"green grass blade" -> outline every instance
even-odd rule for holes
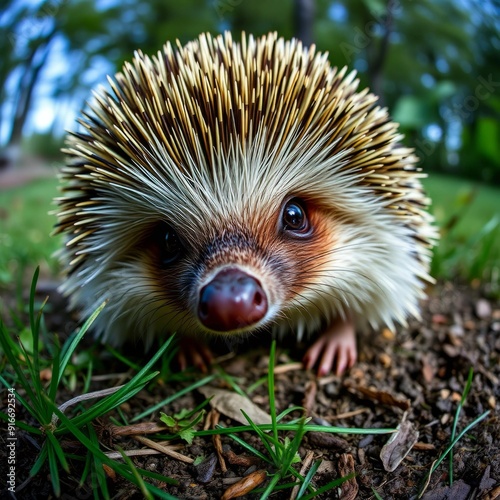
[[[38,331],[35,316],[34,309],[34,305],[36,289],[36,285],[38,280],[39,274],[39,266],[37,266],[34,273],[32,280],[30,289],[29,302],[29,314],[30,326],[32,334],[34,338],[34,351],[35,349],[35,340],[38,344],[38,334],[37,336]]]
[[[313,492],[307,495],[302,497],[301,500],[309,500],[317,496],[337,488],[343,483],[355,477],[354,473],[350,474],[334,480],[323,486],[319,488]]]
[[[15,394],[16,398],[21,404],[30,414],[34,419],[41,423],[43,423],[37,410],[34,406],[33,406],[25,399],[19,394],[16,389]],[[12,386],[0,375],[0,382],[8,388],[12,388]],[[20,424],[20,422],[16,421],[16,425]],[[23,388],[24,390],[24,385]]]
[[[268,485],[265,489],[260,498],[260,500],[266,500],[269,496],[272,492],[273,493],[275,488],[281,477],[279,473],[275,473],[272,477]]]
[[[472,366],[469,370],[467,381],[463,391],[461,399],[458,405],[455,413],[455,417],[453,421],[452,430],[450,440],[452,441],[455,439],[456,431],[462,407],[465,403],[467,397],[471,388],[473,379],[473,371]],[[453,452],[451,449],[449,459],[449,481],[450,485],[453,484],[453,474],[454,476],[453,467]]]
[[[262,460],[266,462],[272,464],[271,460],[255,448],[239,437],[235,434],[231,433],[228,433],[228,436],[231,438],[241,446],[252,454],[258,457]]]
[[[276,342],[277,341],[273,340],[271,345],[269,362],[268,379],[268,389],[270,408],[271,421],[274,440],[277,442],[278,440],[277,420],[276,415],[275,395],[274,376],[275,355],[276,347]]]
[[[46,432],[46,437],[48,442],[50,443],[48,451],[54,453],[62,467],[66,472],[69,472],[69,466],[67,461],[63,450],[59,442],[52,432]],[[50,453],[49,456],[50,459]]]
[[[266,449],[273,463],[279,468],[280,462],[280,447],[282,446],[279,442],[278,438],[275,439],[274,436],[269,436],[262,431],[250,418],[244,411],[245,410],[240,410],[249,423],[249,424],[253,431],[257,433],[263,445]],[[275,430],[275,426],[271,425],[271,430]]]
[[[158,372],[148,375],[147,373],[158,359],[165,351],[169,347],[172,337],[166,342],[165,342],[140,371],[126,384],[117,391],[104,399],[73,419],[72,420],[73,425],[79,427],[91,421],[95,418],[104,414],[119,406],[132,397],[138,392],[150,381],[157,376]]]
[[[58,345],[55,350],[53,359],[52,364],[52,374],[48,391],[48,397],[51,401],[55,401],[60,378],[60,349]]]
[[[92,471],[92,480],[95,486],[95,491],[100,491],[103,498],[108,500],[110,497],[105,474],[102,461],[99,454],[89,453],[88,456],[91,457],[91,464],[94,466],[89,469]],[[91,442],[96,449],[100,449],[99,446],[99,442],[92,423],[85,426],[87,432],[89,441]]]
[[[281,467],[283,472],[282,476],[286,476],[285,472],[289,470],[296,457],[301,443],[305,433],[304,429],[305,427],[305,419],[301,419],[303,420],[299,423],[299,429],[296,431],[293,439],[285,449],[282,459],[282,463]]]
[[[296,411],[303,413],[306,410],[302,407],[298,406],[295,406],[288,408],[279,414],[276,418],[277,422],[281,421],[287,415]]]
[[[143,479],[139,474],[137,469],[130,458],[126,455],[122,449],[118,448],[118,450],[122,456],[124,462],[128,465],[131,472],[136,479],[136,483],[139,487],[143,496],[147,500],[153,500],[153,496],[149,491]]]
[[[138,486],[136,482],[135,477],[125,466],[115,461],[108,458],[99,447],[94,444],[81,430],[72,424],[72,423],[61,411],[54,407],[53,410],[64,425],[82,444],[84,446],[93,454],[99,458],[102,463],[106,464],[126,479]],[[179,500],[154,486],[149,484],[147,489],[158,498],[161,498],[167,500]],[[172,484],[178,485],[178,481],[168,478],[163,478],[164,482]]]
[[[311,483],[313,477],[316,473],[321,463],[321,460],[317,460],[310,468],[301,485],[297,495],[296,500],[300,500],[303,495],[308,487],[311,487],[310,483]]]
[[[197,388],[207,384],[219,376],[215,374],[212,374],[200,380],[171,396],[163,400],[157,404],[133,418],[130,422],[134,422],[140,420],[161,408],[167,405],[176,399],[192,391]]]
[[[17,382],[26,392],[31,404],[26,401],[26,408],[31,409],[30,413],[38,420],[42,420],[39,414],[38,398],[33,390],[32,386],[21,367],[20,360],[19,361],[15,354],[21,350],[12,340],[4,324],[0,321],[0,344],[4,353],[10,365],[14,370],[17,376]],[[2,376],[1,381],[7,387],[11,387]]]
[[[117,359],[127,366],[136,371],[140,370],[140,368],[141,368],[139,364],[133,362],[111,346],[110,345],[106,345],[106,350],[109,352]]]
[[[319,425],[310,425],[308,424],[304,426],[304,432],[321,432],[339,434],[377,435],[394,434],[398,430],[390,428],[386,429],[382,428],[358,428],[336,427],[327,427]],[[228,428],[219,426],[215,429],[212,429],[196,431],[195,436],[207,436],[217,434],[224,434],[245,432],[252,431],[254,427],[241,425]],[[285,431],[290,432],[299,430],[299,424],[278,424],[276,428],[280,431]],[[255,426],[262,431],[268,431],[272,430],[272,424],[260,424]]]
[[[59,465],[55,451],[53,447],[49,444],[47,448],[47,455],[52,486],[55,496],[59,497],[61,492],[59,472]]]
[[[226,382],[234,391],[236,393],[241,396],[246,398],[249,399],[248,394],[246,394],[244,390],[235,382],[234,377],[231,376],[226,373],[222,370],[218,370],[218,374],[220,378]]]
[[[106,305],[106,301],[99,306],[85,322],[77,334],[69,338],[68,341],[64,345],[61,352],[61,360],[59,370],[59,375],[57,379],[57,386],[60,382],[60,380],[63,375],[70,360],[77,346],[83,337],[105,306]]]
[[[84,411],[80,414],[72,419],[72,422],[75,426],[80,427],[107,413],[130,399],[147,385],[150,381],[156,377],[159,372],[154,372],[153,374],[147,375],[142,374],[142,378],[138,380],[135,377],[113,394],[105,397],[105,398]]]
[[[424,480],[424,486],[419,493],[417,498],[421,498],[424,492],[429,478],[434,472],[441,463],[446,457],[460,439],[471,429],[484,419],[490,414],[490,410],[488,410],[475,419],[475,420],[465,427],[446,449],[440,457],[434,464],[431,469],[426,476]]]
[[[47,459],[48,455],[48,450],[50,446],[49,442],[46,440],[43,445],[41,450],[38,456],[29,473],[30,477],[34,477],[41,469]]]

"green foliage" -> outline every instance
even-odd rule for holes
[[[62,162],[63,156],[61,149],[64,145],[64,141],[63,137],[54,135],[52,131],[41,133],[34,133],[27,137],[23,140],[22,148],[25,153],[32,155],[41,156],[44,160],[48,160]]]
[[[42,275],[53,274],[57,271],[58,267],[54,254],[61,246],[61,237],[49,237],[56,220],[54,216],[49,214],[53,198],[57,195],[55,174],[54,178],[40,180],[23,186],[11,188],[7,191],[0,191],[0,265],[0,286],[15,283],[21,284],[31,276],[36,266],[41,266]]]
[[[500,193],[498,189],[484,184],[474,184],[448,176],[431,174],[423,183],[432,201],[432,209],[441,232],[441,239],[434,251],[434,255],[431,273],[434,277],[442,279],[454,279],[459,278],[466,281],[479,280],[490,286],[492,292],[500,293]]]
[[[193,410],[184,409],[180,412],[171,416],[168,415],[163,412],[160,412],[160,419],[169,429],[172,434],[171,438],[179,437],[184,440],[189,444],[192,444],[192,441],[195,434],[195,426],[201,421],[205,414],[205,412],[202,408],[208,404],[210,400],[207,400]]]

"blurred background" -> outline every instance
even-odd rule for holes
[[[61,242],[48,236],[56,218],[47,213],[57,192],[56,169],[64,162],[60,152],[66,129],[74,129],[76,118],[94,86],[106,83],[106,75],[116,73],[137,48],[152,55],[168,40],[188,41],[204,31],[217,33],[230,29],[237,38],[242,30],[257,35],[276,30],[284,37],[298,36],[307,44],[315,43],[320,51],[328,51],[332,65],[357,69],[362,86],[369,86],[400,124],[407,144],[415,148],[429,177],[425,182],[442,232],[442,243],[435,253],[433,272],[439,278],[485,284],[492,293],[498,293],[500,264],[500,2],[496,0],[92,0],[0,0],[0,287],[22,283],[38,264],[46,278],[57,276],[58,266],[52,254]]]

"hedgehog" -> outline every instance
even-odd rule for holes
[[[88,316],[104,301],[108,302],[94,324],[97,335],[114,346],[130,340],[149,346],[153,341],[175,333],[181,340],[180,362],[206,368],[212,359],[204,340],[219,335],[231,345],[237,338],[250,336],[254,342],[272,336],[296,342],[310,337],[303,361],[306,368],[317,368],[318,375],[343,372],[357,361],[356,332],[405,324],[409,316],[419,317],[419,303],[432,279],[428,273],[436,232],[413,149],[402,146],[398,127],[368,89],[359,91],[356,73],[330,66],[327,53],[318,52],[314,45],[306,47],[297,39],[286,40],[273,33],[258,37],[243,35],[238,43],[228,32],[217,36],[204,34],[184,45],[168,43],[153,57],[135,51],[135,58],[96,92],[80,118],[78,130],[69,134],[65,151],[68,159],[61,171],[61,190],[56,231],[66,237],[61,259],[68,272],[61,289],[70,299],[70,306]]]

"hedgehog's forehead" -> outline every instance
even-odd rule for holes
[[[195,157],[191,156],[181,165],[175,163],[159,144],[153,152],[150,165],[138,165],[134,172],[135,186],[142,186],[137,192],[149,207],[181,230],[190,227],[202,231],[208,228],[226,227],[229,220],[232,224],[247,226],[275,218],[285,200],[293,196],[330,200],[340,197],[346,185],[340,173],[344,159],[342,154],[330,155],[329,150],[320,140],[303,149],[296,144],[294,132],[290,133],[288,141],[279,149],[265,147],[265,130],[261,130],[251,143],[241,144],[236,138],[222,155],[205,155],[199,148],[200,154]],[[332,186],[328,181],[332,176],[336,179]],[[352,175],[350,183],[354,183]]]
[[[200,231],[219,228],[227,228],[228,224],[237,225],[250,225],[257,220],[268,218],[280,208],[283,199],[290,195],[294,185],[291,178],[284,176],[279,164],[269,156],[260,154],[255,148],[247,147],[245,152],[240,148],[234,147],[222,157],[212,157],[210,164],[202,157],[188,159],[188,163],[181,165],[173,164],[168,157],[157,156],[158,161],[155,170],[138,169],[136,178],[141,186],[141,195],[146,204],[179,229],[199,227]]]

